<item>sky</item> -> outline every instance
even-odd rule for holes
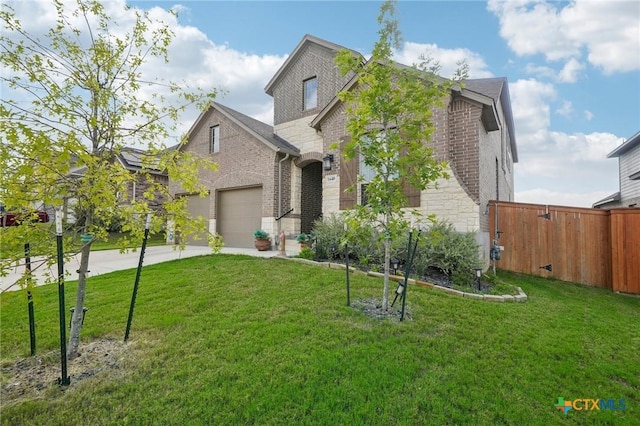
[[[515,165],[515,201],[532,203],[589,207],[595,202],[619,190],[618,159],[607,159],[607,154],[640,130],[640,2],[636,0],[580,0],[564,2],[538,0],[480,1],[411,1],[399,0],[396,12],[403,41],[394,59],[410,66],[423,53],[440,61],[444,78],[452,75],[458,61],[465,59],[470,68],[470,78],[506,77],[509,84],[519,162]],[[381,2],[368,1],[145,1],[103,0],[115,18],[126,24],[133,11],[122,12],[123,4],[149,11],[155,18],[170,22],[176,37],[171,47],[169,64],[155,64],[153,71],[168,79],[182,81],[207,89],[216,88],[226,91],[219,102],[269,124],[273,121],[273,99],[264,93],[264,88],[305,34],[310,34],[368,55],[378,37],[376,20]],[[51,1],[28,0],[15,5],[34,30],[51,23]],[[191,109],[182,118],[181,131],[187,131],[199,113]],[[178,11],[178,18],[167,14],[168,8]]]

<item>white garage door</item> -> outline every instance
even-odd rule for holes
[[[229,247],[250,248],[254,247],[253,231],[261,228],[262,210],[262,187],[253,187],[233,190],[219,191],[217,202],[217,223],[218,233],[222,236],[225,246]]]
[[[202,199],[199,195],[191,195],[187,197],[187,211],[189,212],[189,216],[193,218],[203,217],[208,225],[210,217],[210,196],[208,195]],[[206,246],[208,245],[207,234],[199,234],[197,239],[195,236],[191,235],[187,238],[187,245],[197,245]]]

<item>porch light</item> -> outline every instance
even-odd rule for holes
[[[323,169],[326,171],[330,171],[331,169],[331,164],[334,160],[334,155],[332,154],[328,154],[323,157]]]

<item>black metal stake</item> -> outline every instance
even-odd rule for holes
[[[34,356],[36,351],[35,319],[34,312],[33,299],[30,290],[27,290],[28,310],[29,319],[30,341],[30,350],[31,356]],[[25,254],[25,268],[27,276],[27,284],[30,284],[31,280],[31,273],[30,244],[26,242],[24,246]]]
[[[141,272],[149,231],[149,227],[151,216],[149,213],[147,216],[147,221],[145,227],[144,236],[138,264],[132,296],[130,306],[124,340],[126,342],[128,341],[130,330],[134,309],[137,294]]]
[[[58,285],[59,305],[60,327],[61,365],[61,377],[58,382],[62,385],[70,385],[70,378],[67,374],[66,332],[65,309],[64,276],[63,241],[62,238],[62,215],[60,211],[56,211],[56,227],[58,274]]]
[[[402,305],[400,321],[403,321],[405,312],[406,298],[408,286],[408,280],[411,270],[416,251],[417,251],[417,246],[421,231],[418,231],[415,240],[413,247],[413,250],[411,250],[411,244],[412,230],[410,230],[409,245],[409,252],[408,256],[409,258],[407,266],[405,270],[404,289],[402,297]]]
[[[347,299],[347,306],[350,306],[350,276],[349,257],[348,244],[349,243],[345,242],[345,249],[346,277]]]
[[[29,320],[30,334],[30,348],[31,356],[34,356],[36,352],[36,342],[35,325],[34,308],[32,295],[30,291],[27,291],[28,307]]]

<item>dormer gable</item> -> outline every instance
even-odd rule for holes
[[[306,34],[280,68],[265,87],[265,92],[274,98],[274,126],[287,122],[315,115],[334,98],[348,80],[350,76],[342,76],[334,62],[335,55],[344,47],[308,34]],[[351,50],[356,57],[363,58],[359,53]]]

